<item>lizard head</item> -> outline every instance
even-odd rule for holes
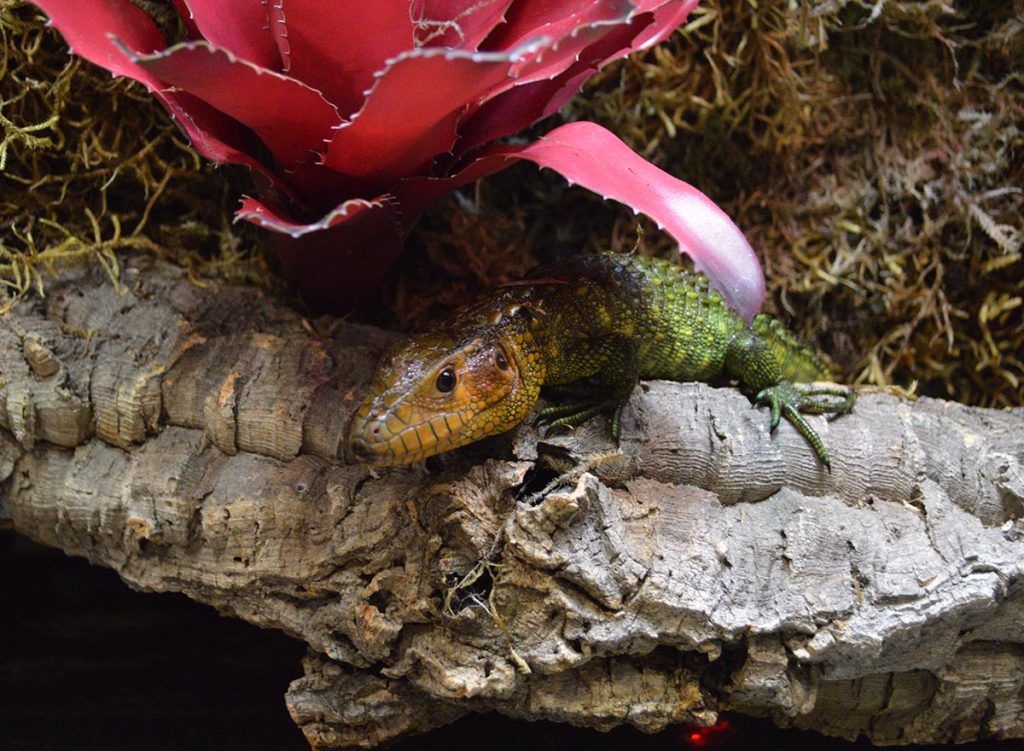
[[[494,328],[477,331],[473,336],[458,338],[445,331],[430,332],[401,341],[385,352],[377,368],[370,393],[355,414],[349,434],[351,451],[361,460],[376,465],[399,465],[425,458],[510,429],[523,419],[535,403],[539,386],[531,387],[524,383],[523,368],[529,368],[535,355],[524,355],[514,339],[503,337]]]

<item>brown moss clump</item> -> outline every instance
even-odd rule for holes
[[[566,115],[602,122],[652,161],[701,187],[735,217],[765,261],[771,307],[832,358],[840,378],[851,382],[916,386],[918,393],[995,406],[1024,404],[1024,270],[1021,247],[1024,197],[1024,2],[947,3],[935,1],[850,2],[823,0],[793,6],[784,0],[704,1],[682,32],[644,56],[636,56],[606,69],[574,100]],[[671,254],[673,242],[625,209],[608,206],[580,189],[560,190],[557,178],[541,177],[528,192],[490,181],[477,189],[474,216],[485,226],[498,207],[513,208],[532,232],[515,237],[499,231],[487,242],[486,230],[471,236],[467,231],[433,233],[466,253],[505,253],[510,243],[544,259],[583,247],[637,248],[644,253]],[[467,221],[465,211],[454,203],[447,208],[451,224]]]
[[[0,282],[8,293],[1,307],[31,290],[42,293],[55,264],[79,261],[101,264],[116,281],[118,273],[118,254],[139,250],[166,254],[184,265],[218,269],[226,276],[250,280],[267,279],[261,256],[246,251],[238,229],[230,227],[231,207],[237,202],[237,188],[199,159],[161,108],[143,88],[70,56],[60,35],[44,25],[45,17],[35,8],[16,0],[0,0]]]
[[[1024,263],[1021,250],[1024,173],[1024,2],[920,0],[705,0],[684,29],[663,45],[605,69],[562,114],[602,122],[654,162],[704,189],[738,221],[766,262],[770,306],[831,356],[842,379],[864,383],[917,385],[918,392],[984,405],[1024,404]],[[0,0],[0,30],[6,53],[0,72],[0,156],[7,155],[0,177],[0,281],[17,292],[44,283],[47,264],[76,255],[104,263],[116,274],[116,253],[146,247],[253,280],[266,280],[263,266],[248,252],[259,235],[229,221],[245,178],[200,163],[161,109],[144,91],[66,56],[66,48],[35,10],[13,0]],[[588,249],[610,248],[672,254],[672,241],[626,210],[528,166],[518,166],[459,193],[425,216],[382,297],[374,319],[409,328],[461,302],[486,285],[519,274],[534,262]]]
[[[1021,254],[1024,196],[1024,2],[949,3],[934,1],[845,2],[833,0],[801,3],[797,12],[784,0],[706,2],[693,15],[685,31],[644,58],[634,58],[604,73],[574,105],[574,114],[602,120],[656,162],[702,187],[736,218],[765,260],[774,307],[830,354],[848,380],[881,384],[918,382],[920,392],[983,405],[1024,404],[1024,265]]]

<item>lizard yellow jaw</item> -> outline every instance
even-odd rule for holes
[[[383,414],[373,412],[371,404],[367,403],[356,413],[349,435],[349,446],[354,456],[361,461],[372,464],[390,466],[405,464],[437,454],[460,445],[449,426],[454,417],[438,415],[415,424],[404,423],[394,412]]]

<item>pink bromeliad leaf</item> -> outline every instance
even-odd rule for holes
[[[554,169],[573,183],[577,183],[609,199],[613,199],[647,215],[679,242],[681,250],[692,258],[697,269],[705,273],[713,286],[720,291],[727,302],[748,320],[762,308],[765,291],[763,272],[756,255],[742,232],[725,213],[701,191],[661,170],[634,152],[612,133],[594,123],[578,122],[562,126],[536,142],[519,150],[517,156]]]
[[[692,186],[668,174],[645,160],[609,131],[591,122],[577,122],[561,126],[531,145],[494,147],[481,153],[471,164],[453,177],[440,179],[414,178],[403,181],[396,191],[404,207],[427,205],[440,195],[499,171],[522,158],[559,172],[568,180],[647,215],[679,242],[681,250],[692,258],[697,269],[704,272],[729,305],[749,320],[761,309],[765,291],[763,272],[756,256],[742,232],[712,200]]]

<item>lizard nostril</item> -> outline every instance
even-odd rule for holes
[[[371,433],[376,436],[380,434],[381,429],[379,425],[372,427]]]

